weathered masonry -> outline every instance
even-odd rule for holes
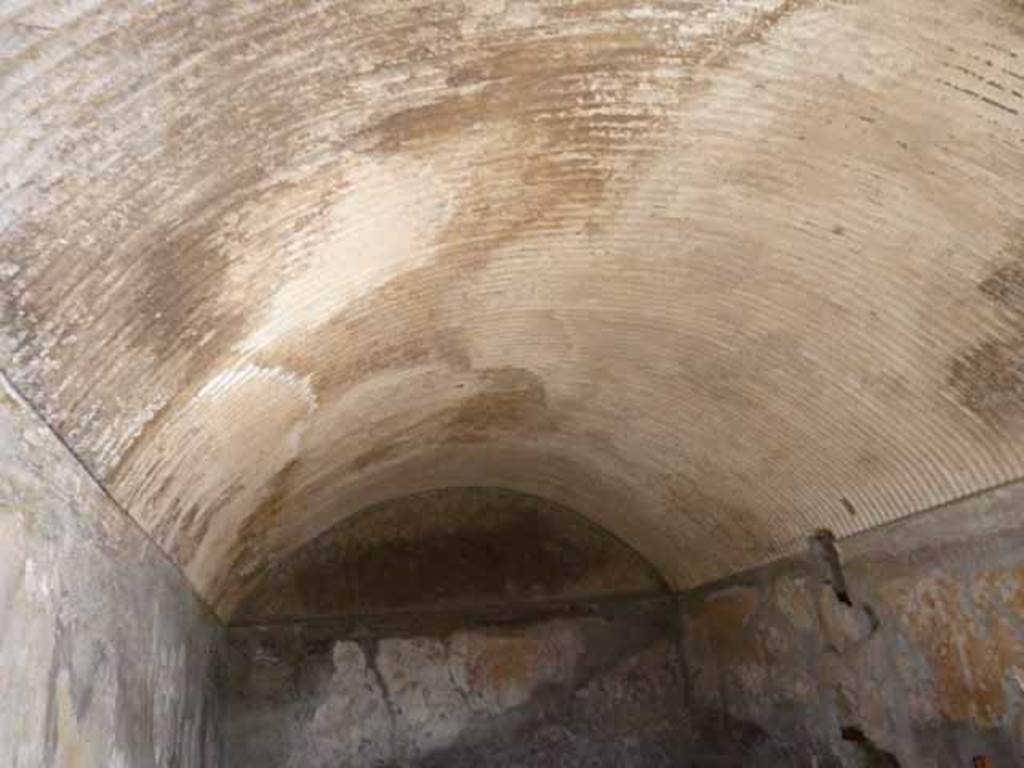
[[[673,766],[995,768],[1024,765],[1024,5],[1018,0],[6,0],[0,3],[0,765],[4,768],[370,768],[374,766]]]

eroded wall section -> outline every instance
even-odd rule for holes
[[[400,764],[430,766],[743,766],[747,768],[942,768],[980,764],[999,768],[1024,764],[1024,485],[1010,486],[838,542],[824,532],[807,542],[806,553],[686,594],[548,603],[549,615],[516,622],[495,614],[467,629],[466,618],[448,614],[352,616],[347,620],[268,624],[231,629],[231,691],[228,732],[232,766],[308,768]]]
[[[5,382],[0,380],[0,765],[12,768],[64,767],[147,768],[153,767],[208,768],[220,765],[219,698],[215,671],[223,640],[223,628],[194,596],[181,574],[111,502],[59,441]]]
[[[256,768],[325,768],[394,765],[461,767],[480,766],[678,766],[692,738],[682,706],[684,685],[672,602],[663,598],[585,615],[463,628],[446,627],[438,616],[421,623],[418,633],[378,634],[377,629],[339,624],[312,623],[232,629],[228,733],[229,765]]]
[[[830,545],[827,540],[813,542],[807,554],[682,597],[685,659],[692,694],[691,709],[705,745],[744,760],[742,764],[809,765],[812,756],[822,765],[938,768],[975,765],[1012,766],[1024,764],[1024,486],[1016,485],[991,492]]]

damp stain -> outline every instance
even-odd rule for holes
[[[288,502],[295,503],[298,493],[297,484],[303,468],[300,459],[291,459],[268,483],[264,500],[240,525],[226,557],[226,567],[219,571],[219,577],[211,588],[211,594],[215,596],[214,603],[220,611],[225,605],[233,606],[241,593],[250,588],[273,551],[269,539],[279,521],[286,513]]]
[[[471,396],[459,404],[446,420],[445,429],[450,440],[456,442],[474,442],[486,439],[493,433],[516,433],[537,434],[554,431],[558,426],[556,418],[548,406],[544,382],[537,374],[521,368],[506,367],[490,370],[486,376],[487,386],[483,391]]]
[[[1013,341],[988,340],[981,343],[954,360],[950,369],[949,384],[957,394],[959,401],[970,410],[981,415],[997,417],[1024,406],[1024,338]]]
[[[665,585],[655,570],[623,542],[571,510],[536,496],[491,488],[447,488],[377,504],[351,516],[268,569],[234,613],[234,622],[295,616],[335,616],[428,606],[463,606],[584,594],[661,591]]]
[[[480,389],[455,403],[401,428],[401,437],[390,437],[373,445],[356,456],[349,464],[350,471],[363,472],[414,453],[424,448],[445,445],[483,442],[510,436],[535,436],[556,431],[560,423],[548,403],[543,379],[532,371],[515,367],[502,367],[479,371]]]
[[[1002,317],[1004,331],[983,339],[954,358],[950,363],[947,383],[961,405],[987,420],[999,422],[1008,418],[1024,418],[1024,234],[1018,233],[1011,237],[1003,249],[1001,262],[990,274],[978,283],[978,291]]]
[[[979,289],[983,295],[1002,306],[1015,312],[1024,312],[1024,241],[1018,244],[1014,250],[1020,260],[1001,266],[978,285]]]

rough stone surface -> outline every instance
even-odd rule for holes
[[[402,625],[318,622],[233,628],[230,745],[238,765],[414,765],[465,768],[472,766],[743,766],[747,768],[949,768],[986,756],[994,766],[1018,765],[1024,752],[1024,524],[1024,486],[1018,483],[821,548],[820,540],[804,554],[680,595],[633,602],[618,598],[591,606],[591,614],[537,622],[506,621],[468,629],[457,625],[465,616],[419,615],[420,631]]]
[[[197,600],[184,577],[123,513],[119,511],[44,424],[6,384],[0,380],[0,766],[16,768],[214,768],[221,766],[221,694],[218,665],[222,660],[223,630],[212,613]]]
[[[940,768],[970,764],[974,756],[987,756],[994,765],[1017,765],[1024,759],[1024,739],[1019,727],[1024,707],[1020,670],[1024,667],[1024,487],[1015,485],[858,536],[839,544],[848,602],[841,599],[812,557],[794,559],[732,579],[726,584],[682,597],[685,655],[696,719],[702,726],[701,749],[732,756],[746,765],[808,765],[813,756],[822,765]]]
[[[565,619],[519,625],[466,629],[442,636],[342,639],[327,629],[304,626],[232,630],[232,684],[228,723],[230,764],[239,766],[352,767],[396,764],[434,766],[670,765],[687,735],[682,680],[670,610],[665,607],[635,615]]]
[[[651,768],[688,765],[693,749],[695,733],[687,716],[681,667],[674,638],[661,638],[640,651],[627,653],[612,666],[601,671],[572,693],[566,706],[534,722],[502,730],[493,727],[489,738],[430,755],[420,762],[426,768],[470,768],[483,765],[504,768],[563,766],[570,768],[613,768],[619,766],[640,766]]]
[[[268,569],[231,618],[232,623],[254,623],[403,611],[411,613],[558,600],[665,592],[665,584],[655,570],[635,552],[579,514],[537,497],[495,488],[449,488],[424,493],[385,503],[354,515]]]
[[[267,566],[367,505],[437,487],[489,485],[533,493],[586,514],[644,554],[678,589],[705,583],[793,550],[816,527],[843,535],[1024,475],[1024,153],[1021,142],[1024,12],[1018,0],[599,0],[345,0],[7,0],[0,16],[0,357],[4,370],[119,501],[183,567],[202,594],[226,616]]]

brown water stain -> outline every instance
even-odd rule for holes
[[[708,493],[706,489],[711,484],[706,481],[699,482],[682,473],[671,473],[662,476],[662,486],[665,490],[665,507],[674,514],[683,515],[695,526],[699,526],[701,535],[713,540],[719,537],[728,538],[733,547],[763,556],[770,554],[774,546],[780,538],[780,532],[774,530],[770,523],[757,516],[753,510],[738,505],[731,501]],[[699,473],[701,469],[699,464],[694,464],[694,471]]]
[[[457,403],[409,423],[396,423],[390,431],[400,433],[400,438],[389,437],[359,453],[349,464],[351,471],[360,472],[428,447],[457,443],[473,443],[513,436],[522,437],[533,436],[556,431],[559,422],[548,405],[543,380],[531,371],[512,367],[505,367],[477,372],[484,384],[482,390],[470,395]]]
[[[1003,250],[1001,263],[977,285],[979,292],[1003,314],[1005,331],[1001,334],[984,339],[955,357],[950,364],[947,381],[960,403],[973,412],[987,419],[1000,422],[1008,418],[1024,417],[1024,235],[1019,234],[1012,235]]]
[[[530,681],[532,675],[547,661],[542,654],[548,649],[533,643],[527,637],[495,637],[485,651],[473,660],[468,670],[468,691],[479,694],[484,692],[493,693],[500,700],[507,691],[514,691]]]
[[[298,459],[292,459],[268,483],[265,500],[245,518],[239,527],[226,556],[227,566],[219,572],[219,577],[209,589],[210,600],[219,612],[233,607],[240,594],[251,587],[271,550],[268,541],[269,537],[285,512],[289,501],[300,497],[301,490],[296,487],[302,471],[302,462]],[[202,541],[202,536],[195,536],[192,547],[197,547]]]
[[[176,520],[177,534],[172,538],[164,538],[158,539],[172,557],[179,563],[188,564],[192,559],[218,513],[229,506],[236,497],[246,489],[240,484],[234,481],[226,488],[210,503],[203,505],[197,502],[192,504],[186,511],[178,515]],[[167,517],[173,519],[173,514]]]
[[[486,136],[499,142],[483,163],[466,169],[467,185],[444,231],[437,236],[432,264],[408,270],[368,296],[355,300],[324,325],[303,336],[300,346],[287,339],[266,354],[266,363],[311,373],[321,399],[382,371],[433,361],[464,370],[467,356],[455,330],[442,326],[443,303],[490,263],[499,248],[541,233],[575,228],[584,214],[594,215],[627,191],[615,182],[641,176],[643,167],[656,159],[660,138],[670,128],[672,112],[693,87],[689,81],[656,82],[664,104],[635,99],[637,91],[652,84],[651,73],[659,67],[695,64],[713,56],[719,64],[744,45],[754,43],[804,3],[787,2],[771,13],[754,14],[705,36],[681,42],[661,25],[621,21],[613,28],[547,39],[505,30],[469,56],[453,57],[445,88],[434,101],[385,113],[362,129],[351,145],[363,153],[435,160],[438,152],[458,151],[458,137]],[[345,349],[345,354],[324,355],[323,350]]]
[[[746,587],[734,587],[711,594],[705,598],[698,619],[704,623],[720,659],[727,664],[744,663],[764,663],[763,652],[754,628],[748,625],[758,609],[760,598],[755,589]]]
[[[448,440],[455,442],[476,442],[494,435],[512,434],[533,435],[556,431],[558,424],[555,416],[548,406],[544,382],[536,373],[520,368],[505,367],[488,370],[485,374],[486,389],[467,398],[447,415],[444,427]]]
[[[947,574],[935,574],[921,578],[904,590],[897,600],[901,623],[928,661],[940,713],[954,722],[972,722],[983,727],[991,727],[999,723],[1007,708],[1005,680],[1012,669],[1024,663],[1024,648],[1021,644],[1019,630],[1008,622],[1005,604],[994,614],[976,610],[972,593],[984,592],[991,575],[981,573],[969,585]]]
[[[350,472],[368,471],[384,463],[397,460],[424,449],[455,443],[475,443],[510,436],[524,437],[554,431],[558,426],[547,404],[543,381],[530,371],[513,368],[497,368],[479,372],[485,388],[460,402],[409,423],[397,421],[390,429],[377,425],[388,437],[358,454],[347,465]],[[231,595],[243,593],[251,588],[256,573],[277,555],[267,544],[268,534],[302,495],[302,470],[299,460],[290,463],[270,481],[266,501],[246,517],[228,554],[229,567],[223,573],[233,574],[231,587],[224,581],[216,591],[218,604],[230,604]],[[201,513],[204,524],[201,530],[193,526],[178,529],[178,534],[170,545],[173,552],[195,553],[218,505]]]

